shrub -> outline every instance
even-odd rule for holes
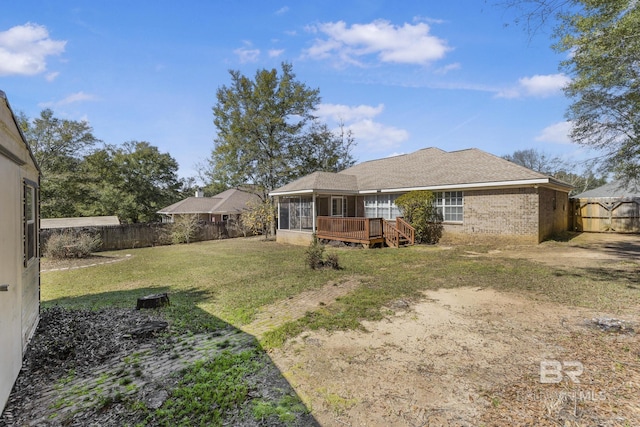
[[[267,199],[263,201],[251,201],[247,203],[246,208],[242,213],[240,220],[244,228],[243,233],[249,231],[256,235],[260,234],[264,235],[266,240],[269,237],[270,229],[274,228],[276,215],[274,206],[270,199]]]
[[[69,258],[86,258],[101,247],[102,243],[101,239],[99,235],[92,235],[88,233],[77,233],[66,231],[65,232],[51,235],[48,240],[44,251],[45,256],[56,259]]]
[[[339,269],[339,260],[337,254],[328,254],[325,260],[325,247],[317,238],[314,233],[312,241],[305,253],[306,255],[306,264],[312,269],[330,268]]]
[[[187,214],[183,215],[179,215],[171,226],[170,235],[171,243],[175,244],[186,243],[188,244],[194,238],[201,227],[199,216],[195,214]]]
[[[442,216],[434,205],[435,197],[430,191],[413,191],[404,194],[398,197],[395,202],[401,211],[405,220],[411,224],[415,229],[415,236],[416,242],[434,244],[438,242],[442,235],[443,228],[442,223]]]

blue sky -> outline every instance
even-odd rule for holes
[[[278,68],[283,61],[290,62],[299,81],[319,90],[323,101],[316,113],[333,128],[340,119],[353,131],[357,145],[353,152],[358,162],[433,146],[449,151],[475,147],[497,155],[509,154],[516,150],[532,148],[569,160],[585,158],[589,154],[568,140],[569,126],[563,116],[568,103],[561,89],[569,79],[557,69],[563,57],[551,51],[550,27],[532,38],[513,23],[514,14],[487,0],[445,2],[391,1],[306,1],[302,2],[242,1],[121,1],[23,0],[5,4],[0,19],[0,89],[6,93],[13,108],[35,118],[43,108],[51,108],[58,117],[89,122],[96,137],[112,145],[132,140],[147,141],[178,160],[181,177],[196,175],[196,166],[210,155],[215,135],[212,111],[218,86],[230,84],[229,69],[254,77],[256,70]]]

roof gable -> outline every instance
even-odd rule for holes
[[[516,181],[545,178],[547,176],[477,149],[469,149],[451,152],[446,152],[436,148],[426,148],[409,154],[361,163],[339,173],[357,175],[359,191],[375,190],[461,185],[493,182]]]
[[[240,213],[245,209],[250,201],[260,199],[255,193],[234,189],[230,189],[211,197],[189,197],[185,199],[157,211],[157,213],[166,215],[177,214],[227,214]]]
[[[589,190],[571,197],[576,199],[587,198],[640,198],[640,188],[632,183],[631,182],[626,184],[622,181],[618,180],[603,185],[594,189]]]
[[[475,148],[449,152],[433,147],[419,150],[413,153],[363,162],[337,173],[315,172],[286,185],[271,193],[277,195],[327,190],[334,190],[354,193],[361,192],[404,190],[419,188],[453,188],[478,187],[484,185],[515,185],[528,183],[552,184],[569,190],[569,185],[499,157]]]

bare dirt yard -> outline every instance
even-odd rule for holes
[[[540,302],[514,294],[479,288],[457,288],[426,292],[421,302],[396,301],[389,309],[389,314],[383,321],[363,323],[366,331],[332,332],[305,332],[269,355],[305,402],[321,426],[346,426],[636,426],[640,425],[640,342],[635,331],[640,324],[639,312],[605,313],[587,309]],[[623,269],[640,280],[640,236],[582,235],[568,243],[548,242],[542,245],[517,247],[480,253],[469,251],[469,257],[507,257],[524,258],[555,266]],[[317,303],[308,297],[304,303],[311,306]]]

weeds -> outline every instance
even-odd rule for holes
[[[340,270],[339,260],[337,254],[329,254],[325,256],[325,246],[317,238],[315,234],[314,234],[313,238],[305,253],[307,266],[314,270],[325,268],[330,268],[336,270]]]
[[[99,235],[91,235],[87,233],[78,233],[66,232],[51,235],[47,241],[44,252],[46,256],[56,259],[71,258],[86,258],[102,246],[102,241]]]

